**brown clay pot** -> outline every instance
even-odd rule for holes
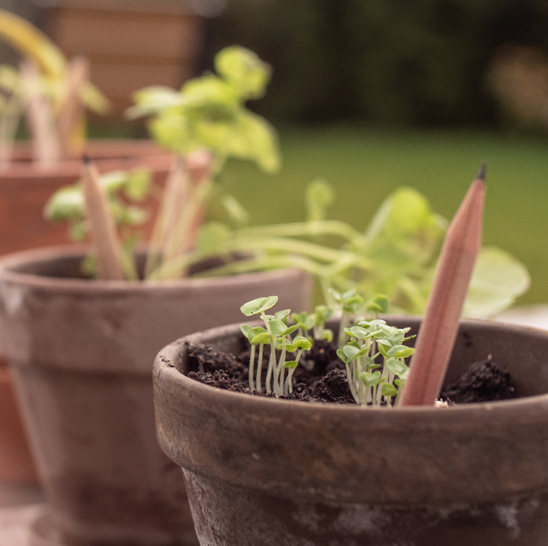
[[[15,146],[12,165],[0,172],[0,256],[20,250],[65,243],[67,239],[67,228],[65,224],[48,221],[44,218],[43,211],[46,202],[59,187],[76,182],[80,177],[81,160],[77,158],[60,162],[50,168],[40,168],[30,161],[31,147],[24,143]],[[0,422],[0,483],[34,483],[38,480],[15,400],[11,378],[5,362],[0,359],[0,387],[2,391],[2,418]],[[87,153],[96,163],[101,172],[142,166],[149,169],[157,183],[162,183],[171,165],[171,156],[149,140],[93,140],[88,143]]]
[[[223,350],[234,351],[240,334],[237,326],[221,328],[179,339],[160,352],[154,366],[155,407],[159,442],[166,454],[183,468],[198,537],[202,546],[320,546],[545,546],[548,532],[548,332],[486,322],[463,321],[452,358],[448,377],[452,379],[472,362],[489,356],[513,374],[521,398],[510,401],[466,405],[443,409],[431,407],[381,408],[285,401],[230,392],[197,383],[185,376],[186,342],[201,342]],[[418,319],[391,319],[391,323],[418,327]]]
[[[195,279],[156,283],[108,281],[91,281],[77,278],[82,255],[81,251],[59,248],[18,253],[0,259],[0,348],[10,362],[46,498],[46,515],[34,527],[32,545],[53,544],[59,546],[134,545],[183,545],[196,543],[180,469],[161,452],[156,440],[152,395],[152,362],[160,348],[180,334],[238,320],[242,301],[268,293],[278,293],[286,306],[308,306],[311,295],[311,279],[303,272],[290,270],[213,279]]]
[[[39,168],[29,160],[30,148],[24,144],[15,148],[14,161],[7,169],[0,169],[0,231],[3,235],[0,244],[0,255],[22,250],[61,244],[67,241],[67,226],[63,223],[56,223],[46,220],[43,214],[44,206],[53,193],[60,187],[76,182],[80,178],[81,158],[76,158],[63,161],[49,168]],[[95,162],[100,172],[129,169],[137,167],[149,168],[157,182],[163,182],[172,162],[172,156],[161,149],[149,140],[92,140],[87,145],[86,152]]]

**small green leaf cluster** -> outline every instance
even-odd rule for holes
[[[239,46],[231,46],[219,51],[214,60],[216,73],[208,73],[186,82],[180,90],[157,86],[140,90],[134,95],[135,106],[128,111],[128,117],[151,116],[149,127],[152,135],[159,144],[181,155],[203,148],[208,149],[215,157],[217,170],[228,157],[235,157],[254,161],[267,172],[279,170],[280,160],[276,133],[270,124],[262,117],[248,110],[245,106],[246,101],[261,98],[264,94],[271,75],[270,66],[261,60],[254,52]]]
[[[143,169],[135,169],[131,171],[110,171],[100,176],[100,183],[103,187],[108,198],[111,211],[116,224],[122,227],[130,227],[142,225],[148,218],[148,213],[142,204],[149,194],[151,183],[151,176],[149,172]],[[75,241],[83,240],[87,232],[85,205],[81,180],[74,184],[60,188],[50,197],[43,212],[48,220],[68,222],[70,238]]]
[[[387,296],[381,295],[366,303],[354,290],[340,294],[332,290],[333,298],[341,311],[340,329],[343,335],[339,336],[337,355],[345,365],[349,387],[353,397],[358,404],[381,406],[390,406],[397,403],[408,374],[407,360],[415,350],[404,343],[415,336],[407,336],[410,328],[398,328],[379,318],[377,314],[386,312],[388,305]],[[263,361],[266,353],[265,348],[269,348],[265,388],[267,393],[273,393],[278,396],[291,394],[293,372],[300,363],[310,370],[314,363],[302,358],[303,352],[309,350],[316,340],[333,341],[333,332],[326,327],[326,321],[333,315],[333,308],[323,305],[317,306],[314,313],[293,313],[288,309],[271,314],[265,313],[278,303],[278,296],[269,296],[254,299],[241,306],[242,313],[247,316],[259,315],[265,326],[242,325],[240,329],[251,345],[249,365],[249,387],[252,392],[262,390]],[[364,312],[373,313],[376,318],[366,319],[357,315]],[[295,354],[294,358],[288,360],[288,353]],[[343,322],[347,322],[349,326],[343,326]]]
[[[357,403],[378,406],[383,404],[390,405],[396,404],[408,374],[408,367],[405,360],[413,354],[414,349],[403,344],[412,337],[405,337],[410,328],[400,329],[387,324],[384,320],[376,318],[371,320],[359,320],[344,330],[348,340],[344,346],[338,349],[337,354],[345,365],[350,389],[354,398]]]
[[[242,333],[249,340],[251,347],[249,365],[249,386],[251,391],[262,391],[263,360],[265,359],[265,346],[270,348],[268,359],[265,383],[265,389],[267,393],[273,393],[277,396],[288,396],[293,390],[292,378],[295,370],[302,361],[303,354],[312,347],[313,339],[321,339],[332,340],[332,334],[325,326],[325,322],[330,316],[332,311],[325,306],[318,306],[315,313],[310,314],[306,313],[292,314],[289,309],[278,311],[274,315],[265,312],[275,306],[278,301],[277,295],[254,299],[241,306],[242,313],[246,316],[252,316],[259,315],[265,325],[252,327],[245,324],[241,326]]]

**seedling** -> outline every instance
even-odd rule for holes
[[[266,311],[275,306],[278,300],[277,296],[256,298],[241,306],[241,311],[246,316],[260,315],[265,327],[251,327],[245,324],[241,328],[242,332],[251,344],[251,350],[249,366],[249,385],[251,391],[261,390],[262,365],[265,345],[269,345],[270,350],[265,385],[266,393],[273,393],[277,396],[287,395],[292,392],[292,376],[304,351],[309,350],[312,344],[306,337],[298,335],[291,339],[291,334],[300,329],[298,325],[289,326],[288,321],[290,310],[282,310],[273,315],[267,315]],[[255,346],[259,346],[258,362],[256,376],[254,380],[255,356]],[[295,357],[291,361],[287,359],[288,353],[294,353]],[[289,371],[286,379],[285,375],[285,369]]]
[[[279,298],[275,296],[253,299],[240,308],[245,317],[259,315],[265,326],[241,325],[241,331],[251,344],[249,367],[249,385],[251,391],[261,391],[262,364],[264,356],[264,347],[268,345],[270,350],[265,388],[267,393],[273,392],[276,396],[287,395],[292,392],[292,379],[295,368],[299,365],[303,352],[310,349],[316,339],[332,340],[332,332],[325,327],[325,321],[332,315],[333,309],[320,305],[312,315],[304,312],[291,314],[289,310],[280,311],[273,315],[265,313],[275,306]],[[398,329],[378,317],[369,320],[357,319],[343,330],[343,336],[339,337],[339,347],[337,354],[345,365],[350,389],[357,404],[374,405],[391,405],[399,400],[399,395],[407,377],[408,369],[405,360],[413,354],[413,349],[403,344],[414,336],[406,336],[410,328]],[[367,305],[353,294],[336,294],[338,304],[355,313],[365,310],[377,313],[386,311],[387,301],[386,296],[379,296]],[[295,353],[295,359],[287,360],[288,353]],[[284,379],[284,369],[288,369],[288,375]],[[313,332],[313,337],[306,334]],[[291,338],[296,331],[296,337]]]
[[[400,393],[408,374],[408,367],[404,360],[413,354],[414,349],[403,344],[413,336],[405,337],[410,328],[401,329],[388,325],[384,320],[377,318],[372,320],[360,320],[344,330],[349,340],[342,348],[338,349],[337,354],[344,363],[346,368],[349,386],[353,396],[358,404],[377,405],[392,405],[398,402]],[[383,359],[381,364],[378,359]]]

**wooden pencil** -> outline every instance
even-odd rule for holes
[[[417,339],[414,354],[411,360],[409,374],[400,399],[400,406],[433,405],[439,396],[458,330],[459,321],[475,264],[481,245],[483,214],[485,194],[485,165],[481,169],[466,195],[448,229],[442,248],[431,293]]]
[[[100,177],[96,167],[87,156],[84,156],[82,166],[82,183],[87,217],[90,227],[91,235],[96,254],[98,273],[98,278],[105,280],[124,280],[125,276],[122,264],[122,252],[114,221],[108,209],[108,202],[106,193],[100,182]]]

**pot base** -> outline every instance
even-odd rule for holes
[[[260,491],[230,485],[220,480],[211,480],[185,470],[187,490],[200,543],[210,546],[236,545],[241,546],[314,546],[318,544],[325,546],[418,546],[460,546],[464,544],[488,546],[544,546],[548,530],[548,499],[533,498],[494,503],[472,504],[463,503],[408,506],[385,504],[374,505],[346,503],[313,502],[272,495]]]

